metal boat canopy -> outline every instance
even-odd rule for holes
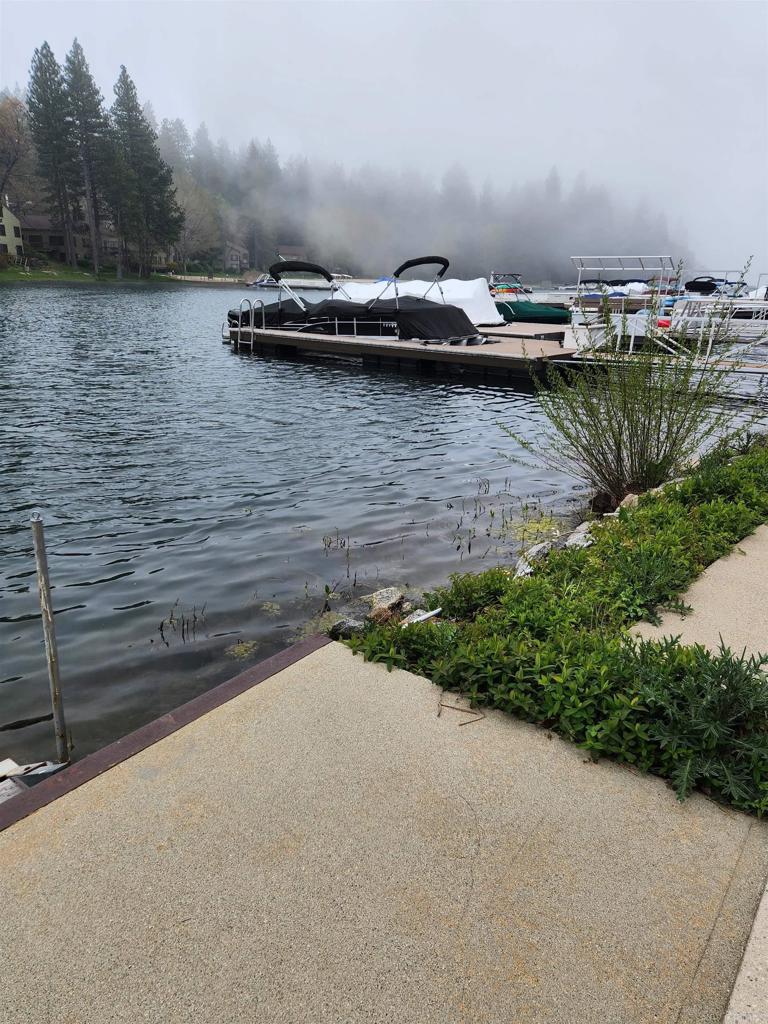
[[[656,256],[571,256],[570,258],[578,272],[577,291],[582,287],[582,281],[595,279],[593,275],[597,275],[597,280],[602,280],[604,276],[619,273],[630,275],[640,275],[644,278],[652,277],[656,279],[659,292],[668,290],[677,278],[677,265],[671,255]]]

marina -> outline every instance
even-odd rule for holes
[[[300,261],[279,261],[269,269],[278,289],[277,301],[242,299],[238,308],[230,311],[222,329],[222,340],[238,351],[293,357],[299,355],[328,355],[357,359],[368,365],[393,364],[399,368],[427,372],[441,366],[444,370],[527,378],[549,358],[572,355],[576,350],[564,347],[565,326],[532,322],[509,324],[493,302],[487,281],[481,279],[465,281],[445,278],[450,262],[440,255],[409,259],[395,270],[392,277],[369,283],[339,282],[322,266]],[[313,273],[330,288],[330,298],[312,303],[300,298],[284,276],[287,271]],[[402,273],[430,265],[439,267],[432,280],[403,280]]]
[[[446,372],[470,380],[479,376],[510,381],[542,377],[548,363],[561,362],[576,366],[615,346],[628,348],[630,353],[647,345],[663,356],[693,350],[703,372],[720,366],[730,369],[744,398],[762,400],[768,375],[764,344],[768,341],[768,306],[762,274],[751,291],[742,274],[727,272],[700,274],[682,283],[679,266],[671,256],[571,257],[578,276],[571,297],[560,306],[524,287],[519,274],[492,274],[489,281],[445,279],[450,262],[440,255],[407,260],[392,275],[377,282],[339,282],[321,266],[300,262],[279,262],[270,268],[278,299],[243,298],[221,327],[221,340],[235,351],[287,359],[334,357],[416,373]],[[285,269],[315,273],[330,289],[330,297],[317,302],[304,302],[283,276]],[[402,280],[403,271],[432,264],[439,267],[432,281]]]
[[[322,3],[0,2],[0,423],[0,1024],[768,1024],[768,246],[762,109],[768,49],[760,3],[678,5],[533,2],[515,19],[510,4]]]

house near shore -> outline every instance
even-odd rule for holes
[[[21,218],[21,233],[27,254],[36,253],[44,256],[52,260],[65,261],[66,257],[65,241],[63,228],[47,213],[27,213]],[[115,262],[120,250],[120,241],[109,222],[102,224],[102,257],[109,262]],[[75,250],[78,261],[89,261],[91,257],[91,249],[90,236],[85,225],[78,225],[74,233]]]
[[[308,257],[306,246],[289,243],[278,243],[277,248],[277,252],[279,257],[285,260],[299,260],[306,261]]]
[[[18,258],[24,258],[24,243],[20,221],[7,206],[0,204],[0,254],[6,254]]]
[[[223,259],[224,267],[227,271],[234,271],[240,273],[246,271],[249,266],[249,250],[243,246],[231,241],[226,241],[224,245]]]
[[[13,234],[13,227],[18,228],[19,245],[25,255],[43,257],[51,261],[65,262],[66,254],[64,230],[50,214],[41,212],[24,213],[20,220],[3,207],[4,216],[13,217],[14,225],[7,228],[8,235]],[[103,264],[114,266],[118,261],[121,251],[121,241],[111,221],[105,218],[101,223],[101,255]],[[235,242],[227,240],[220,251],[221,264],[226,270],[242,273],[249,268],[249,249]],[[75,254],[79,263],[90,263],[92,258],[90,233],[86,224],[78,221],[74,229]],[[180,257],[172,246],[166,249],[159,249],[152,253],[151,266],[154,271],[161,272]],[[0,248],[0,252],[6,251],[13,252],[9,245],[8,251]],[[0,229],[0,242],[4,240]],[[129,258],[133,250],[129,245]]]
[[[28,213],[23,216],[21,223],[22,238],[28,252],[43,255],[50,259],[64,261],[66,256],[64,230],[48,214]],[[85,240],[81,234],[75,233],[75,246],[78,259],[85,259],[87,253]]]

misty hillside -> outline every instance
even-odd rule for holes
[[[297,158],[282,159],[270,142],[253,141],[234,149],[224,140],[213,144],[204,124],[191,137],[182,121],[163,121],[157,132],[161,155],[172,167],[192,246],[212,249],[221,242],[221,232],[249,247],[255,267],[267,267],[281,244],[302,245],[316,259],[336,269],[356,274],[382,275],[412,255],[440,253],[451,259],[452,271],[461,276],[487,275],[490,271],[519,271],[532,280],[571,280],[570,254],[669,254],[686,257],[679,240],[671,237],[663,216],[644,207],[632,207],[613,196],[606,187],[581,178],[565,186],[554,169],[539,181],[513,181],[475,188],[460,164],[449,168],[436,181],[414,171],[392,174],[372,165],[352,167]]]
[[[459,162],[430,175],[412,170],[391,171],[369,162],[363,165],[280,155],[270,141],[213,141],[204,123],[191,133],[182,119],[156,120],[150,100],[141,104],[138,91],[124,66],[115,86],[113,103],[109,107],[92,77],[83,48],[75,41],[62,66],[47,43],[35,49],[27,92],[0,94],[0,189],[22,214],[48,213],[70,236],[89,227],[97,252],[105,230],[113,235],[126,263],[137,260],[145,270],[159,252],[162,261],[198,271],[220,268],[229,242],[246,248],[251,268],[264,271],[284,248],[297,249],[336,271],[375,276],[389,273],[400,263],[413,256],[439,254],[450,258],[453,274],[464,277],[488,276],[491,271],[518,272],[531,282],[574,280],[569,255],[670,255],[690,261],[681,239],[672,236],[660,212],[626,201],[599,181],[599,166],[591,181],[584,174],[564,183],[555,167],[536,181],[497,171],[479,188]]]

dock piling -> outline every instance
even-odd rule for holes
[[[55,632],[46,549],[42,516],[38,513],[32,513],[31,522],[42,617],[51,700],[56,741],[57,757],[60,763],[69,763],[69,750],[61,692],[58,653]]]

